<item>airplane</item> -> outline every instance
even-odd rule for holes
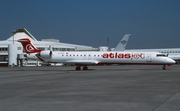
[[[118,44],[114,49],[113,51],[124,51],[126,47],[129,37],[131,34],[128,34],[124,35],[124,36]]]
[[[165,70],[166,68],[166,66],[170,66],[176,62],[170,58],[166,57],[164,54],[156,52],[134,52],[114,51],[102,52],[88,51],[84,52],[80,51],[45,51],[37,49],[31,42],[28,38],[23,38],[18,40],[22,44],[24,49],[27,54],[33,54],[42,61],[48,62],[61,63],[73,65],[76,65],[76,70],[81,70],[81,67],[83,67],[83,70],[88,70],[88,66],[93,65],[115,64],[125,64],[129,65],[133,64],[140,65],[163,65],[162,69]]]

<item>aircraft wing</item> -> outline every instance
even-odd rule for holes
[[[69,64],[78,65],[94,65],[98,64],[98,61],[92,60],[69,60],[65,62],[65,64]]]

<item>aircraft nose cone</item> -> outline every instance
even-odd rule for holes
[[[176,63],[173,59],[169,58],[165,60],[167,61],[167,62],[171,64],[175,64]]]

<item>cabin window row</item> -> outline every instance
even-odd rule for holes
[[[165,54],[170,53],[180,53],[180,51],[160,51],[160,53],[167,53]]]
[[[90,55],[73,55],[69,54],[71,55],[65,54],[67,55],[61,55],[64,56],[68,56],[72,57],[70,56],[76,57],[74,56],[79,57],[87,57],[85,56],[90,57],[92,56]],[[100,55],[92,55],[95,57],[100,57]]]
[[[53,51],[75,51],[75,49],[71,48],[53,48]]]

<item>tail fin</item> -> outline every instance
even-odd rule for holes
[[[20,43],[22,44],[24,49],[27,54],[36,53],[43,51],[38,49],[31,43],[31,41],[27,38],[21,38],[23,39],[19,39],[18,42],[22,42]]]
[[[129,37],[131,34],[128,34],[124,35],[124,37],[122,39],[113,51],[124,51],[126,47]]]

